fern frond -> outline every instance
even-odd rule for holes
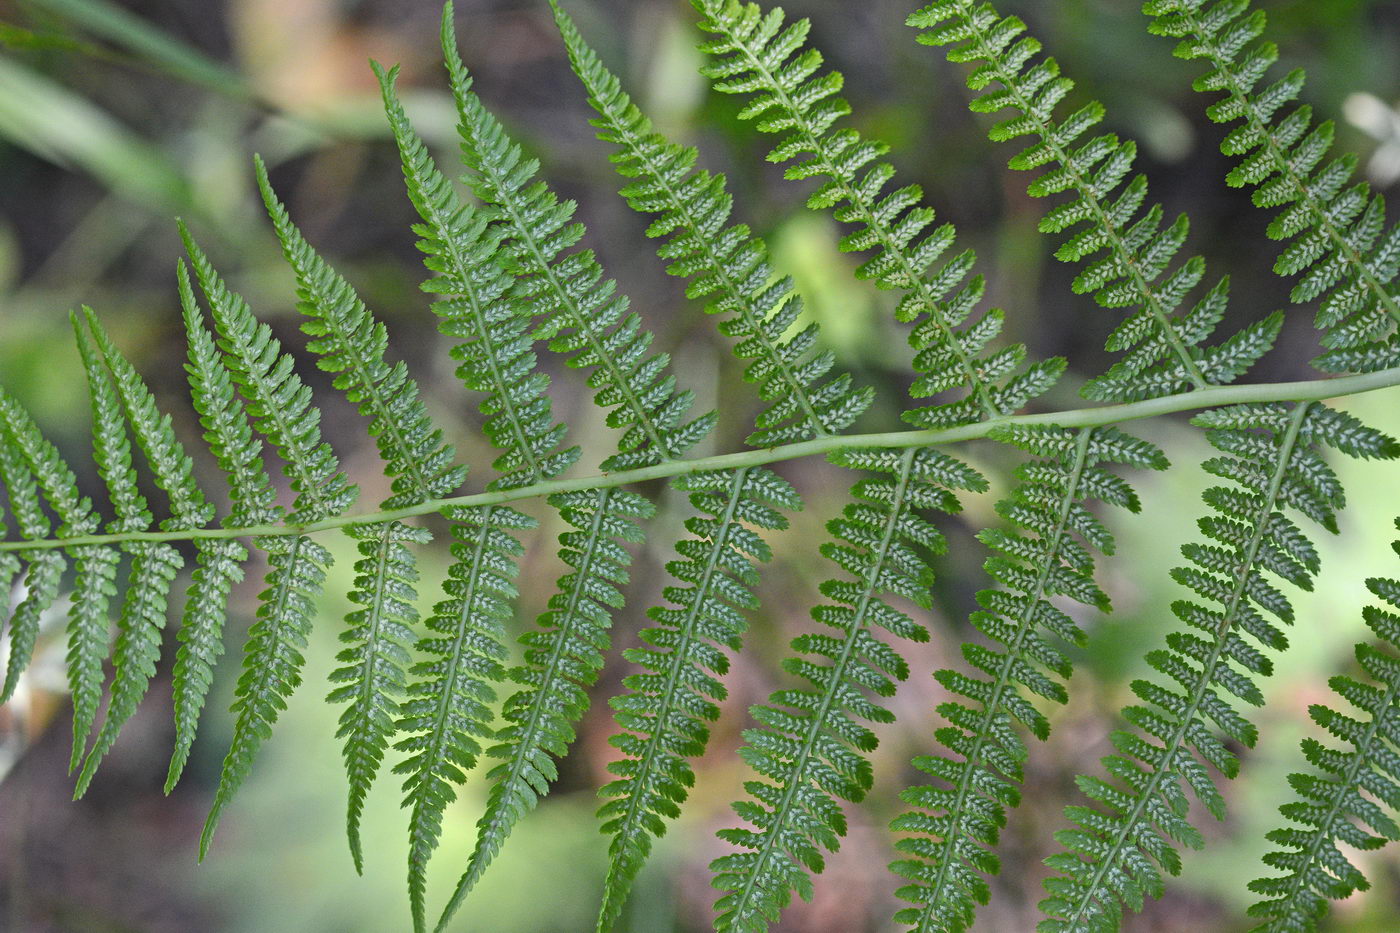
[[[755,828],[721,830],[720,837],[747,851],[720,857],[712,865],[715,886],[726,893],[717,902],[719,930],[760,931],[776,920],[794,890],[810,899],[812,885],[806,873],[823,870],[822,849],[835,850],[846,823],[837,800],[860,801],[872,783],[870,763],[860,754],[876,747],[875,735],[859,721],[890,722],[894,716],[861,693],[889,697],[909,672],[906,662],[871,630],[877,628],[900,638],[927,641],[928,631],[882,598],[888,594],[930,609],[932,572],[925,554],[942,552],[947,545],[940,532],[917,515],[918,510],[959,511],[954,490],[984,490],[986,481],[968,466],[933,450],[915,448],[903,452],[853,451],[839,457],[842,466],[884,474],[856,486],[856,500],[828,528],[837,541],[823,545],[822,552],[852,577],[823,582],[822,593],[834,602],[813,609],[812,617],[837,633],[802,635],[792,645],[802,656],[784,661],[788,673],[808,680],[812,688],[781,690],[750,711],[761,727],[745,731],[741,756],[764,779],[745,783],[751,799],[734,804],[736,812]]]
[[[307,318],[301,329],[313,338],[309,348],[321,356],[320,367],[337,374],[334,383],[368,420],[391,483],[391,494],[380,507],[389,511],[445,497],[463,482],[467,470],[453,464],[455,453],[429,421],[418,387],[402,361],[390,366],[386,359],[387,329],[374,318],[346,280],[333,270],[304,239],[271,187],[264,162],[255,159],[259,190],[298,285],[299,309]],[[406,682],[407,646],[412,641],[415,559],[405,543],[427,544],[430,534],[388,522],[377,529],[350,529],[362,558],[352,600],[365,607],[354,612],[341,639],[348,646],[337,658],[347,665],[334,672],[331,702],[348,702],[339,730],[349,782],[347,833],[357,870],[363,866],[358,819],[394,730],[394,713]]]
[[[68,624],[68,650],[65,658],[73,707],[73,740],[69,768],[70,773],[80,766],[101,700],[103,677],[102,664],[107,655],[110,638],[109,601],[116,591],[115,580],[120,553],[116,548],[98,545],[85,545],[68,549],[76,570]],[[17,485],[6,485],[21,500],[14,510],[23,536],[40,534],[42,513],[33,512],[34,500],[25,494],[24,469],[36,480],[62,523],[56,531],[61,538],[93,533],[101,525],[89,499],[80,495],[74,474],[19,402],[0,388],[0,443],[13,448],[8,455],[23,457],[23,462],[10,468]],[[21,559],[6,554],[0,561],[0,591],[8,591],[9,581],[21,571]],[[28,590],[42,594],[46,587],[32,585],[47,579],[48,569],[38,572]]]
[[[426,929],[426,869],[440,836],[443,813],[481,754],[481,740],[490,740],[495,685],[505,681],[506,639],[505,622],[513,616],[512,603],[518,594],[513,581],[518,572],[517,558],[525,551],[513,533],[535,528],[535,520],[506,506],[450,510],[445,514],[453,523],[452,565],[444,589],[448,598],[436,605],[426,625],[431,632],[417,642],[416,652],[426,657],[407,672],[412,678],[395,731],[405,735],[394,746],[409,755],[393,769],[404,776],[404,806],[410,809],[409,891],[415,930]]]
[[[1357,160],[1351,153],[1328,159],[1334,140],[1334,125],[1329,121],[1315,124],[1309,105],[1295,105],[1306,80],[1300,68],[1267,83],[1265,78],[1280,56],[1276,44],[1261,38],[1268,18],[1246,0],[1152,0],[1143,5],[1153,33],[1180,40],[1174,53],[1182,59],[1206,59],[1212,69],[1193,83],[1197,92],[1225,94],[1206,110],[1213,122],[1235,125],[1221,143],[1222,153],[1242,158],[1227,179],[1235,187],[1254,186],[1253,203],[1262,208],[1282,208],[1267,228],[1270,238],[1288,243],[1275,262],[1275,271],[1285,277],[1301,277],[1291,295],[1296,303],[1319,301],[1317,320],[1327,349],[1314,364],[1328,372],[1371,372],[1400,364],[1400,343],[1395,326],[1400,322],[1400,297],[1394,283],[1400,272],[1400,226],[1386,228],[1385,201],[1364,183],[1352,183]]]
[[[1176,845],[1202,846],[1202,836],[1186,819],[1188,790],[1217,818],[1223,818],[1225,803],[1207,768],[1235,777],[1240,763],[1226,742],[1253,746],[1257,730],[1237,709],[1235,699],[1257,707],[1264,699],[1252,675],[1269,675],[1273,665],[1264,650],[1283,650],[1288,641],[1274,620],[1290,625],[1294,614],[1287,598],[1264,572],[1307,590],[1319,566],[1315,548],[1283,509],[1292,509],[1335,533],[1335,511],[1343,505],[1342,489],[1320,453],[1327,446],[1366,456],[1396,457],[1400,444],[1356,423],[1347,431],[1337,429],[1345,417],[1318,404],[1243,405],[1205,414],[1195,419],[1222,454],[1204,464],[1206,471],[1238,485],[1209,489],[1205,500],[1218,512],[1199,523],[1210,544],[1187,544],[1182,551],[1192,564],[1172,571],[1173,577],[1203,601],[1177,601],[1171,608],[1188,629],[1167,635],[1167,647],[1147,654],[1148,663],[1168,682],[1137,680],[1131,686],[1141,703],[1124,709],[1123,715],[1137,731],[1116,731],[1111,738],[1118,754],[1104,758],[1104,767],[1115,780],[1080,776],[1079,787],[1097,806],[1070,806],[1066,812],[1076,828],[1055,834],[1067,851],[1046,860],[1059,874],[1047,880],[1043,931],[1115,930],[1123,909],[1141,910],[1145,898],[1162,896],[1164,871],[1175,875],[1181,867]]]
[[[606,279],[591,249],[566,254],[584,235],[583,225],[572,221],[575,204],[560,201],[544,182],[533,181],[539,167],[537,160],[527,157],[471,89],[472,81],[457,50],[450,2],[444,8],[442,44],[458,112],[462,155],[473,190],[493,210],[505,233],[503,242],[520,276],[518,285],[536,307],[537,337],[548,340],[551,351],[568,354],[570,367],[592,369],[588,381],[600,405],[609,409],[608,426],[625,430],[617,453],[602,464],[605,471],[628,469],[678,457],[711,431],[718,417],[712,412],[687,422],[684,418],[694,402],[693,392],[675,390],[675,376],[663,375],[670,361],[665,352],[647,356],[653,338],[611,279]]]
[[[310,391],[294,372],[293,362],[265,324],[258,323],[242,297],[230,291],[183,225],[180,230],[193,268],[215,324],[222,360],[257,429],[277,450],[296,496],[288,520],[301,525],[344,513],[353,503],[359,490],[347,481],[330,446],[320,439],[319,409],[311,405]],[[231,708],[237,715],[231,747],[223,762],[218,789],[201,836],[201,858],[206,854],[220,815],[250,771],[252,761],[292,691],[299,684],[304,650],[317,594],[332,559],[327,549],[303,536],[287,538],[266,537],[254,542],[268,554],[269,566],[265,588],[244,649],[243,669]]]
[[[782,142],[769,155],[770,162],[797,162],[786,169],[785,178],[798,180],[822,176],[828,180],[807,199],[811,209],[832,209],[838,221],[858,226],[840,241],[842,251],[873,252],[857,272],[883,288],[904,292],[895,314],[902,322],[921,321],[909,336],[921,375],[911,391],[918,398],[965,386],[970,394],[960,400],[907,411],[904,419],[922,427],[951,427],[1014,411],[1048,389],[1063,370],[1062,359],[1025,364],[1025,348],[1019,344],[988,354],[985,347],[1002,331],[1003,313],[994,310],[968,321],[986,288],[980,275],[969,279],[975,256],[966,250],[936,268],[935,264],[954,242],[954,230],[948,223],[929,229],[936,217],[933,209],[920,203],[922,192],[917,184],[886,191],[896,171],[881,159],[889,147],[850,128],[831,129],[851,108],[838,94],[844,78],[834,71],[814,77],[823,61],[819,50],[802,48],[811,25],[806,19],[787,24],[779,7],[765,14],[756,4],[734,0],[691,0],[702,16],[700,27],[715,37],[700,47],[710,58],[703,70],[717,91],[751,96],[740,115],[764,132],[785,134]]]
[[[176,272],[188,347],[187,371],[193,405],[204,429],[203,438],[227,481],[232,507],[223,520],[224,527],[243,527],[274,522],[281,514],[271,482],[262,464],[263,446],[251,430],[244,408],[235,397],[232,380],[198,308],[185,264],[181,261]],[[236,566],[247,560],[247,551],[235,541],[215,541],[201,548],[185,616],[177,634],[180,644],[171,678],[176,736],[165,787],[169,794],[181,776],[196,734],[200,714],[213,681],[214,667],[223,650],[222,638],[229,587],[242,576]],[[212,563],[212,571],[205,573],[204,561]]]
[[[1008,808],[1019,805],[1023,764],[1028,754],[1015,722],[1042,740],[1049,736],[1049,721],[1019,690],[1062,703],[1069,699],[1065,686],[1050,675],[1069,678],[1071,661],[1042,631],[1069,645],[1082,645],[1085,637],[1073,620],[1050,600],[1062,596],[1107,612],[1109,599],[1094,582],[1092,549],[1112,554],[1113,538],[1083,502],[1092,499],[1138,511],[1138,498],[1127,483],[1104,467],[1115,463],[1163,470],[1167,460],[1155,447],[1112,428],[1067,429],[1050,427],[1000,431],[998,439],[1025,449],[1037,458],[1017,469],[1021,485],[996,508],[1014,530],[986,529],[978,537],[998,554],[987,561],[986,570],[1002,586],[977,593],[980,609],[970,620],[998,648],[967,642],[961,650],[975,674],[946,669],[935,672],[938,683],[958,698],[940,705],[937,712],[950,723],[934,735],[953,755],[921,755],[912,763],[939,783],[907,788],[900,797],[916,808],[893,821],[893,830],[917,834],[899,841],[896,848],[910,857],[891,864],[892,871],[911,882],[897,893],[915,905],[895,917],[920,932],[969,929],[977,903],[986,904],[991,892],[982,875],[999,871],[999,861],[993,852]]]
[[[1034,141],[1009,162],[1015,170],[1047,169],[1028,186],[1030,195],[1043,198],[1071,190],[1078,196],[1055,206],[1040,222],[1041,232],[1069,235],[1054,255],[1062,261],[1085,264],[1072,285],[1077,293],[1092,293],[1101,307],[1130,309],[1127,318],[1109,338],[1108,349],[1128,354],[1107,373],[1090,381],[1082,392],[1087,398],[1110,401],[1133,400],[1232,382],[1272,347],[1283,321],[1276,313],[1213,347],[1203,346],[1226,313],[1229,281],[1224,278],[1187,311],[1178,314],[1187,296],[1205,276],[1206,265],[1198,255],[1173,266],[1190,230],[1185,214],[1164,227],[1165,211],[1160,203],[1144,208],[1148,184],[1145,174],[1132,174],[1137,144],[1109,134],[1084,139],[1104,118],[1104,107],[1095,100],[1057,119],[1055,111],[1076,85],[1061,73],[1056,59],[1040,56],[1042,46],[1018,17],[1004,17],[983,0],[940,0],[909,16],[908,25],[922,30],[917,41],[929,46],[949,46],[949,61],[979,63],[966,82],[979,95],[969,106],[978,113],[1012,112],[989,130],[994,142],[1029,137]]]
[[[556,0],[551,0],[557,25],[563,37],[573,69],[589,93],[589,101],[600,117],[594,121],[601,139],[621,147],[611,160],[619,174],[632,181],[621,192],[632,209],[655,216],[647,235],[667,238],[658,250],[670,273],[690,280],[687,297],[712,299],[705,309],[710,313],[734,315],[719,324],[720,332],[736,340],[733,350],[738,359],[752,359],[744,377],[758,386],[760,395],[770,405],[756,418],[756,429],[746,440],[751,446],[768,446],[837,433],[850,425],[873,402],[873,388],[853,389],[851,375],[843,373],[827,380],[836,359],[830,350],[815,352],[820,326],[813,322],[791,337],[785,337],[802,314],[803,302],[790,276],[775,280],[766,245],[743,224],[728,226],[733,204],[724,176],[694,169],[698,151],[667,141],[633,103],[617,79],[590,48]]]
[[[1264,857],[1265,864],[1286,873],[1251,881],[1250,890],[1267,898],[1249,908],[1249,915],[1263,921],[1257,929],[1274,933],[1310,933],[1327,911],[1328,899],[1343,899],[1370,886],[1365,877],[1343,851],[1342,846],[1361,851],[1375,850],[1400,837],[1400,828],[1377,802],[1393,811],[1400,808],[1400,762],[1394,750],[1400,741],[1396,726],[1400,705],[1400,662],[1395,655],[1400,643],[1400,580],[1378,578],[1366,581],[1371,592],[1389,606],[1385,609],[1369,606],[1363,610],[1366,624],[1385,649],[1363,643],[1356,646],[1357,663],[1375,682],[1367,684],[1340,674],[1329,681],[1332,690],[1369,718],[1363,721],[1318,703],[1309,707],[1313,722],[1350,748],[1338,749],[1310,737],[1302,742],[1302,753],[1317,772],[1290,774],[1289,783],[1298,798],[1281,806],[1280,811],[1293,825],[1269,831],[1268,839],[1280,847]]]

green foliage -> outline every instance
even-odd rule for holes
[[[1370,719],[1362,721],[1318,703],[1309,707],[1310,715],[1316,725],[1350,748],[1341,751],[1313,738],[1303,739],[1302,752],[1317,772],[1290,774],[1289,783],[1298,798],[1279,808],[1292,825],[1270,831],[1269,841],[1280,847],[1264,857],[1265,864],[1286,874],[1252,881],[1250,890],[1267,898],[1251,907],[1248,914],[1264,921],[1259,929],[1286,931],[1313,929],[1326,912],[1328,899],[1344,899],[1370,886],[1364,876],[1342,851],[1341,845],[1360,851],[1375,850],[1400,837],[1400,828],[1381,805],[1392,810],[1400,808],[1400,765],[1393,750],[1400,742],[1395,720],[1400,704],[1400,662],[1393,652],[1400,642],[1400,581],[1377,577],[1366,582],[1371,592],[1387,604],[1387,609],[1368,606],[1363,611],[1366,625],[1385,649],[1361,642],[1355,648],[1357,662],[1374,684],[1340,674],[1328,681],[1333,691]]]
[[[1217,452],[1202,468],[1220,481],[1172,579],[1191,592],[1171,606],[1181,625],[1150,651],[1100,773],[1081,775],[1047,885],[1041,931],[1113,931],[1182,868],[1181,850],[1206,844],[1191,798],[1216,817],[1260,730],[1249,718],[1296,614],[1282,583],[1309,590],[1322,569],[1309,524],[1335,533],[1345,498],[1333,457],[1397,458],[1400,444],[1323,401],[1398,383],[1400,237],[1345,155],[1326,162],[1333,130],[1297,106],[1301,73],[1260,86],[1278,56],[1247,0],[1151,0],[1152,31],[1180,39],[1177,55],[1210,61],[1211,119],[1233,124],[1223,148],[1243,158],[1227,181],[1256,187],[1255,203],[1282,209],[1270,226],[1296,304],[1319,303],[1323,371],[1353,376],[1277,386],[1233,386],[1273,347],[1285,319],[1278,311],[1217,340],[1228,311],[1228,276],[1207,287],[1203,257],[1181,258],[1190,223],[1149,202],[1135,142],[1095,131],[1107,114],[1096,101],[1062,111],[1075,86],[1020,21],[979,0],[936,0],[908,18],[920,40],[971,66],[972,111],[997,116],[990,139],[1023,143],[1010,168],[1035,172],[1029,194],[1058,198],[1038,224],[1075,271],[1073,290],[1124,314],[1107,342],[1114,364],[1083,382],[1083,396],[1120,405],[1030,415],[1067,368],[1000,339],[1005,313],[981,307],[988,285],[916,185],[897,182],[886,145],[849,126],[842,79],[807,42],[811,24],[741,0],[694,0],[713,88],[744,99],[740,117],[780,140],[769,156],[845,229],[839,249],[860,255],[859,276],[892,293],[914,354],[903,420],[922,430],[842,435],[881,411],[803,316],[803,300],[697,149],[669,141],[636,105],[557,0],[554,20],[632,209],[646,216],[662,263],[715,318],[757,399],[747,451],[695,456],[720,419],[704,412],[584,240],[588,232],[478,95],[457,47],[451,3],[440,32],[471,199],[463,198],[420,140],[397,95],[398,70],[373,65],[411,204],[430,308],[496,454],[480,492],[460,493],[466,474],[382,324],[296,227],[258,158],[256,181],[295,283],[304,346],[360,415],[382,461],[388,495],[376,509],[351,513],[358,495],[320,429],[322,407],[285,349],[181,226],[189,261],[178,266],[190,402],[223,496],[207,495],[171,418],[89,309],[71,317],[90,398],[99,506],[15,395],[0,389],[0,585],[23,587],[5,628],[7,662],[0,700],[16,695],[65,592],[77,794],[84,793],[157,673],[174,588],[191,558],[172,674],[175,738],[166,789],[185,771],[222,650],[231,595],[255,549],[268,563],[233,696],[235,721],[200,854],[300,682],[332,554],[315,536],[341,529],[358,553],[328,701],[340,706],[350,855],[362,869],[361,821],[371,785],[390,758],[408,811],[408,894],[414,930],[428,929],[428,870],[459,789],[484,757],[492,761],[475,843],[436,927],[445,930],[521,822],[552,788],[609,654],[633,558],[658,510],[634,485],[666,478],[687,510],[646,626],[628,648],[599,820],[610,845],[597,929],[614,929],[656,840],[687,806],[729,687],[724,682],[759,606],[760,571],[802,500],[794,483],[768,465],[817,454],[858,475],[819,552],[834,564],[766,702],[752,706],[738,756],[751,772],[713,869],[718,929],[756,933],[778,923],[794,892],[806,899],[875,780],[872,753],[912,665],[901,641],[927,641],[946,539],[938,523],[992,484],[941,445],[987,437],[1023,460],[979,540],[991,551],[960,663],[932,672],[945,698],[897,818],[890,890],[910,903],[894,921],[920,933],[969,930],[1001,864],[997,850],[1032,755],[1025,734],[1046,741],[1091,618],[1112,608],[1094,563],[1116,547],[1096,504],[1139,510],[1128,472],[1169,467],[1161,449],[1120,429],[1125,421],[1188,409]],[[1396,830],[1400,615],[1367,607],[1364,618],[1384,647],[1357,646],[1369,683],[1339,675],[1331,685],[1367,719],[1313,707],[1313,720],[1344,748],[1311,737],[1266,865],[1284,873],[1252,883],[1263,930],[1314,930],[1328,903],[1368,884],[1343,848],[1378,849]],[[584,475],[551,405],[553,353],[591,390],[618,448]],[[562,574],[535,625],[516,625],[520,566],[540,520],[515,505],[534,498],[559,520]],[[431,543],[428,515],[446,528],[450,563],[431,611],[420,619],[417,549]],[[1400,611],[1400,582],[1370,580],[1371,592]],[[284,498],[264,464],[276,459],[291,491]],[[108,656],[111,700],[97,726]]]

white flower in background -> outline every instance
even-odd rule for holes
[[[1379,141],[1379,145],[1372,157],[1367,170],[1368,176],[1379,187],[1386,187],[1400,180],[1400,110],[1369,93],[1359,92],[1349,95],[1344,104],[1344,112],[1348,122]]]

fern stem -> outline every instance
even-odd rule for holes
[[[1052,125],[1040,120],[1034,120],[1037,135],[1071,176],[1081,196],[1094,212],[1096,224],[1105,234],[1113,251],[1123,264],[1140,293],[1145,297],[1163,333],[1198,390],[1211,384],[1202,373],[1197,362],[1181,339],[1175,323],[1153,287],[1153,283],[1144,275],[1133,251],[1126,246],[1118,226],[1107,211],[1094,183],[1079,170],[1078,163],[1057,139]],[[1018,109],[1028,118],[1033,118],[1036,111],[1035,102],[1025,94],[1016,74],[1005,70],[1003,55],[988,43],[982,30],[972,28],[971,33],[981,54],[998,80],[1015,101]]]
[[[1052,425],[1067,428],[1101,427],[1185,412],[1245,403],[1310,402],[1347,397],[1400,386],[1400,366],[1371,373],[1328,379],[1245,385],[1218,386],[1128,403],[1025,415],[1005,415],[954,428],[832,436],[772,447],[697,458],[678,458],[647,467],[589,476],[551,480],[513,488],[432,500],[402,509],[342,515],[304,524],[270,524],[231,528],[201,528],[171,531],[125,532],[33,540],[0,542],[0,553],[134,542],[166,542],[258,536],[295,536],[342,528],[354,524],[400,521],[442,512],[452,507],[480,507],[545,497],[559,493],[612,488],[693,473],[742,469],[860,448],[899,449],[945,445],[986,438],[1011,426]]]
[[[1110,870],[1118,871],[1118,855],[1129,841],[1128,834],[1141,827],[1148,806],[1165,780],[1174,773],[1171,765],[1196,720],[1196,715],[1207,693],[1227,647],[1225,636],[1233,626],[1248,585],[1250,573],[1266,536],[1293,452],[1297,445],[1305,417],[1313,402],[1304,402],[1297,405],[1290,415],[1288,426],[1282,439],[1270,484],[1259,506],[1251,536],[1239,565],[1240,570],[1216,631],[1215,643],[1207,660],[1203,663],[1191,701],[1162,750],[1158,765],[1137,798],[1132,810],[1124,816],[1112,840],[1100,854],[1092,881],[1084,887],[1078,903],[1067,919],[1067,929],[1080,930],[1086,914],[1090,912]]]
[[[964,809],[972,793],[973,775],[980,765],[983,752],[993,735],[992,724],[1003,703],[1004,696],[1011,687],[1013,666],[1021,656],[1026,639],[1034,631],[1033,616],[1045,594],[1046,586],[1056,565],[1055,560],[1047,559],[1041,568],[1016,625],[1016,639],[1008,645],[993,688],[984,708],[973,746],[966,756],[967,767],[963,769],[954,800],[947,809],[949,830],[944,840],[944,855],[939,861],[938,873],[929,887],[928,902],[919,917],[916,933],[934,933],[938,907],[943,901],[942,887],[947,883],[956,855],[954,846],[964,815]],[[1071,474],[1062,499],[1053,533],[1046,541],[1046,555],[1057,555],[1065,535],[1072,507],[1079,498],[1079,486],[1089,460],[1088,451],[1094,428],[1085,428],[1077,435]]]
[[[942,336],[942,344],[951,350],[965,376],[966,383],[971,386],[987,419],[994,419],[1004,414],[991,396],[991,390],[959,338],[937,312],[942,303],[923,275],[914,267],[887,225],[876,205],[861,187],[850,184],[840,168],[833,163],[827,147],[823,145],[811,122],[807,108],[795,103],[780,76],[775,74],[755,55],[749,43],[731,36],[733,48],[742,52],[756,74],[761,74],[767,85],[766,90],[781,101],[784,112],[792,116],[794,125],[808,146],[813,159],[821,165],[822,170],[841,191],[843,196],[858,207],[869,228],[879,240],[885,255],[893,258],[911,287],[919,292]],[[715,18],[716,25],[722,25],[722,19]]]
[[[1289,156],[1279,144],[1274,125],[1260,119],[1239,79],[1239,74],[1233,59],[1220,57],[1215,42],[1202,41],[1202,49],[1227,83],[1231,98],[1239,105],[1249,127],[1262,139],[1276,171],[1287,177],[1308,205],[1317,228],[1324,232],[1334,247],[1346,254],[1349,268],[1356,271],[1378,303],[1400,324],[1400,303],[1375,276],[1367,260],[1343,232],[1333,223],[1326,210],[1307,183],[1307,179],[1300,175]],[[1178,13],[1194,34],[1205,41],[1209,35],[1194,12],[1183,7]]]

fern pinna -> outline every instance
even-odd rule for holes
[[[1370,886],[1365,877],[1342,850],[1343,845],[1359,851],[1375,850],[1400,837],[1400,828],[1382,807],[1400,810],[1400,763],[1394,751],[1400,743],[1396,717],[1400,712],[1400,615],[1400,582],[1393,578],[1372,578],[1365,585],[1386,607],[1367,606],[1363,611],[1366,624],[1380,647],[1361,642],[1355,649],[1357,664],[1375,682],[1366,683],[1341,674],[1330,679],[1332,690],[1369,719],[1362,721],[1318,703],[1308,708],[1314,724],[1350,748],[1341,751],[1313,737],[1302,740],[1302,751],[1315,773],[1292,773],[1287,781],[1297,797],[1279,808],[1292,825],[1269,832],[1269,841],[1280,847],[1263,858],[1268,867],[1285,873],[1253,880],[1249,890],[1266,897],[1251,907],[1248,915],[1262,920],[1261,929],[1288,931],[1312,929],[1326,912],[1328,899],[1344,899]],[[1393,545],[1400,554],[1400,541]]]
[[[403,781],[413,928],[427,929],[427,871],[458,789],[483,757],[494,760],[474,846],[436,927],[447,930],[512,832],[556,780],[625,607],[631,555],[658,509],[631,485],[666,478],[691,509],[648,627],[620,654],[635,667],[610,705],[618,728],[600,817],[611,855],[596,927],[613,929],[655,840],[684,809],[727,690],[723,678],[760,608],[755,587],[800,494],[769,465],[815,454],[862,474],[819,551],[836,566],[782,670],[791,680],[752,710],[739,755],[752,771],[715,871],[717,930],[768,930],[796,892],[805,897],[875,779],[870,758],[897,684],[912,673],[898,640],[927,640],[944,537],[929,513],[955,513],[990,481],[941,445],[986,437],[1027,455],[980,540],[992,551],[961,666],[933,673],[947,699],[896,820],[890,891],[910,902],[895,922],[919,931],[968,929],[999,868],[996,847],[1030,755],[1022,731],[1046,740],[1086,627],[1065,603],[1108,611],[1094,564],[1115,542],[1091,502],[1138,510],[1138,495],[1116,468],[1166,469],[1162,450],[1121,430],[1126,421],[1189,410],[1219,453],[1204,468],[1222,480],[1174,578],[1195,593],[1172,606],[1184,626],[1146,657],[1160,679],[1138,681],[1103,775],[1078,778],[1091,804],[1070,806],[1041,929],[1108,930],[1154,895],[1204,836],[1188,819],[1189,795],[1222,818],[1227,797],[1209,772],[1233,776],[1258,733],[1234,701],[1255,706],[1294,611],[1274,578],[1307,589],[1322,568],[1306,522],[1335,531],[1344,495],[1328,456],[1397,457],[1400,445],[1324,400],[1395,385],[1397,235],[1345,156],[1324,165],[1333,130],[1296,107],[1301,74],[1255,90],[1278,55],[1246,0],[1152,0],[1152,31],[1179,38],[1178,55],[1211,61],[1199,89],[1226,94],[1209,116],[1236,126],[1224,148],[1245,158],[1228,181],[1255,185],[1258,205],[1284,208],[1267,232],[1288,241],[1277,271],[1300,276],[1295,303],[1318,301],[1327,379],[1274,386],[1234,384],[1274,345],[1284,318],[1275,312],[1218,339],[1228,309],[1229,277],[1208,285],[1203,257],[1181,258],[1190,223],[1150,202],[1133,141],[1094,132],[1107,115],[1097,102],[1060,112],[1074,86],[1017,20],[978,0],[936,0],[909,18],[921,41],[971,65],[972,111],[1000,115],[991,139],[1029,142],[1011,161],[1036,197],[1066,196],[1039,223],[1076,271],[1074,290],[1125,314],[1107,343],[1117,360],[1081,390],[1100,407],[1032,414],[1067,365],[1000,342],[1004,313],[979,310],[987,285],[915,184],[898,184],[884,145],[847,126],[841,79],[806,42],[811,24],[740,0],[698,0],[705,75],[719,92],[745,97],[740,117],[781,138],[770,156],[793,181],[819,180],[806,202],[848,226],[839,248],[863,256],[857,274],[892,293],[915,354],[904,432],[847,434],[875,403],[804,319],[802,298],[737,212],[725,178],[702,167],[700,152],[665,139],[589,46],[560,1],[549,5],[632,209],[648,216],[663,264],[713,316],[758,398],[747,450],[694,457],[719,420],[702,413],[584,240],[587,232],[476,94],[445,6],[441,37],[471,199],[461,197],[416,134],[397,95],[397,70],[375,67],[424,257],[430,307],[497,455],[481,492],[461,494],[466,475],[403,362],[391,362],[387,329],[297,229],[258,159],[256,182],[293,277],[306,349],[361,415],[383,463],[388,493],[376,509],[351,513],[357,494],[319,429],[319,407],[285,350],[182,227],[189,262],[177,267],[191,403],[229,506],[220,520],[172,421],[90,310],[72,316],[92,409],[94,460],[111,509],[97,506],[15,395],[0,389],[0,582],[23,593],[7,616],[4,699],[17,694],[59,596],[69,593],[67,664],[74,709],[71,763],[81,795],[156,676],[171,595],[192,555],[172,673],[175,739],[166,788],[184,772],[223,646],[227,605],[255,549],[268,567],[234,693],[234,726],[200,855],[300,679],[332,553],[315,536],[341,529],[357,550],[332,686],[348,782],[347,837],[356,869],[365,863],[359,828],[368,792],[388,758]],[[1367,884],[1340,847],[1375,848],[1394,835],[1397,663],[1388,650],[1361,645],[1357,658],[1376,684],[1332,680],[1366,721],[1315,707],[1314,720],[1348,748],[1306,740],[1302,752],[1322,776],[1297,776],[1266,864],[1283,873],[1253,882],[1265,930],[1313,930],[1327,903]],[[617,436],[617,451],[586,476],[552,411],[548,353],[581,373]],[[562,574],[542,616],[511,645],[520,559],[537,520],[514,505],[535,498],[559,516]],[[419,619],[417,552],[433,540],[418,517],[441,517],[452,559],[433,611]],[[1373,634],[1394,648],[1400,624],[1394,612],[1366,609]],[[1400,583],[1370,580],[1371,592],[1400,610]],[[264,462],[278,459],[291,489],[286,506]],[[114,642],[108,616],[126,570]],[[111,699],[98,725],[108,655]]]

